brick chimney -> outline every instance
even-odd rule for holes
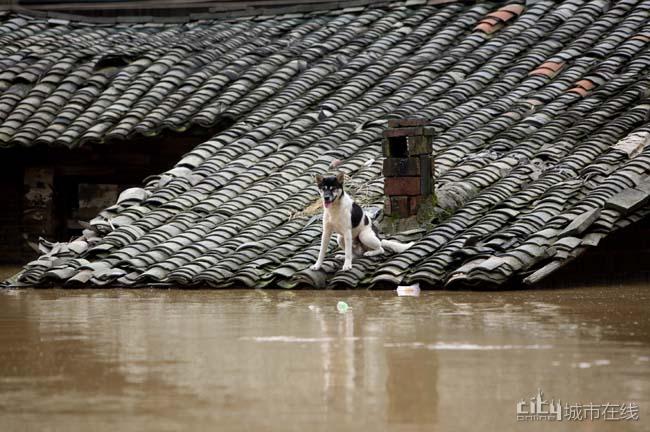
[[[432,201],[434,191],[433,181],[434,169],[432,153],[432,129],[426,126],[428,120],[418,119],[404,119],[400,120],[389,120],[387,129],[383,134],[383,154],[385,158],[383,166],[385,203],[384,214],[393,218],[407,218],[417,215],[422,203]]]

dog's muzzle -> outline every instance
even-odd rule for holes
[[[323,203],[326,208],[330,207],[334,201],[335,201],[336,197],[334,194],[328,193],[324,193],[323,196]]]

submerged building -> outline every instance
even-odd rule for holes
[[[14,181],[45,186],[28,162],[32,151],[48,152],[57,147],[78,148],[77,168],[98,157],[117,178],[89,181],[82,194],[87,201],[101,196],[88,219],[74,225],[74,213],[66,219],[81,233],[71,241],[41,241],[41,257],[28,263],[18,278],[17,285],[110,286],[305,287],[391,287],[418,282],[424,287],[510,287],[543,283],[554,274],[583,281],[584,276],[647,279],[646,252],[650,190],[650,0],[462,2],[411,0],[390,2],[362,2],[346,8],[336,1],[302,9],[295,4],[261,14],[250,8],[239,12],[202,11],[177,19],[151,16],[144,20],[100,16],[77,21],[54,15],[5,13],[0,24],[0,142],[0,153],[23,149],[5,168],[24,166]],[[313,177],[335,167],[348,175],[347,191],[380,222],[384,215],[382,136],[390,119],[424,119],[433,151],[434,209],[418,227],[391,234],[395,238],[416,243],[403,254],[356,258],[351,271],[341,272],[334,241],[322,271],[309,270],[318,252],[321,229],[318,196]],[[51,164],[36,164],[54,177],[65,155]]]

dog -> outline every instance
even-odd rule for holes
[[[371,219],[362,209],[344,190],[344,173],[339,172],[335,175],[325,176],[318,175],[314,177],[320,193],[324,210],[323,219],[323,227],[320,250],[317,261],[309,269],[316,271],[320,269],[324,260],[332,233],[337,233],[337,243],[344,251],[344,262],[342,270],[347,271],[351,269],[353,253],[357,256],[375,256],[385,253],[384,248],[397,253],[401,253],[411,247],[413,243],[404,244],[396,241],[379,239],[377,227],[373,224]]]

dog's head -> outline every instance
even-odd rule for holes
[[[327,176],[316,175],[315,179],[322,198],[324,207],[327,208],[331,206],[343,193],[344,173],[339,172],[335,175]]]

